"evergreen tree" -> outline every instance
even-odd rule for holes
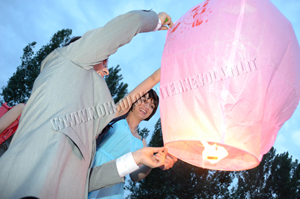
[[[30,96],[34,81],[38,75],[40,71],[40,66],[43,59],[56,48],[60,47],[66,43],[70,38],[72,30],[68,29],[63,29],[54,34],[49,43],[41,47],[35,54],[33,50],[36,44],[36,42],[29,43],[23,50],[23,55],[21,58],[21,65],[17,67],[17,70],[9,80],[7,86],[2,87],[2,95],[4,100],[11,106],[19,103],[23,103],[27,101]]]
[[[236,174],[238,181],[237,186],[232,189],[233,195],[232,193],[232,198],[264,198],[265,196],[265,189],[264,191],[265,179],[269,178],[270,172],[270,165],[275,155],[275,150],[273,147],[269,152],[269,153],[264,156],[260,164],[260,165],[255,168],[248,170],[236,172]]]
[[[125,187],[131,192],[128,198],[160,198],[164,199],[173,198],[229,198],[229,192],[228,188],[232,181],[233,175],[231,172],[215,171],[199,168],[179,160],[178,161],[171,170],[163,171],[158,168],[152,170],[150,174],[144,179],[139,182],[129,182],[129,186]],[[155,126],[155,129],[150,142],[149,145],[156,147],[163,146],[163,142],[161,130],[160,118]]]
[[[141,130],[138,126],[137,130],[138,134],[143,138],[146,139],[148,136],[150,131],[145,127]]]
[[[292,159],[287,152],[280,154],[275,155],[276,151],[273,147],[267,154],[265,154],[259,166],[255,168],[249,170],[236,172],[236,176],[238,180],[237,184],[231,191],[231,198],[245,198],[254,199],[277,198],[283,198],[290,199],[299,198],[300,180],[300,175],[299,171],[300,167],[297,160],[293,162]]]
[[[299,165],[298,160],[295,160],[295,162],[293,162],[292,169],[293,172],[290,174],[292,175],[291,182],[291,189],[290,198],[297,198],[299,199],[300,197],[300,163]]]
[[[273,161],[270,169],[271,173],[267,180],[267,184],[269,195],[270,197],[272,193],[273,198],[279,198],[294,199],[293,195],[297,195],[295,191],[298,191],[299,194],[299,184],[297,189],[297,184],[292,184],[297,181],[299,182],[300,178],[296,179],[294,178],[295,182],[292,182],[293,177],[295,177],[297,177],[292,175],[295,174],[296,165],[298,168],[299,166],[295,164],[297,163],[292,161],[292,157],[289,157],[288,151],[284,153],[276,155]]]
[[[107,76],[105,76],[105,80],[110,91],[111,95],[113,98],[115,103],[116,103],[126,95],[128,91],[127,88],[128,88],[128,84],[126,83],[121,82],[121,81],[123,78],[121,74],[118,73],[121,71],[119,65],[115,66],[117,67],[113,67],[109,68],[109,75]]]

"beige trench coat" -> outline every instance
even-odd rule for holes
[[[133,11],[115,18],[102,27],[86,32],[81,39],[65,47],[55,50],[46,57],[41,66],[41,72],[35,81],[31,96],[26,105],[21,117],[19,127],[8,150],[0,159],[0,199],[10,198],[14,199],[29,196],[33,196],[43,199],[52,199],[56,198],[65,199],[87,198],[89,180],[91,176],[90,191],[123,182],[117,172],[115,160],[94,169],[90,173],[95,151],[95,140],[99,133],[115,115],[113,101],[104,79],[93,70],[93,66],[117,51],[118,47],[130,42],[135,35],[141,32],[146,32],[154,30],[158,21],[157,14],[151,11]]]

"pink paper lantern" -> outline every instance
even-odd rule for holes
[[[297,106],[300,98],[300,52],[298,43],[291,24],[269,0],[207,0],[192,8],[177,21],[173,28],[169,30],[162,58],[160,91],[162,128],[164,143],[171,154],[191,164],[205,168],[220,170],[243,170],[256,167],[275,142],[278,131],[286,120],[290,118]]]

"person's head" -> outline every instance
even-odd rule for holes
[[[98,64],[94,65],[94,69],[100,76],[104,77],[105,75],[109,75],[109,71],[107,65],[108,67],[108,59],[105,59],[105,60],[101,62]]]
[[[105,75],[109,75],[109,71],[107,67],[108,65],[108,58],[99,63],[95,65],[94,64],[94,69],[100,76],[104,77]],[[78,36],[71,38],[64,46],[64,47],[67,46],[72,43],[80,39],[81,37],[82,36]]]
[[[159,98],[156,93],[153,89],[151,89],[144,95],[135,102],[133,104],[129,112],[129,114],[136,114],[134,115],[142,120],[148,121],[155,113],[158,107],[159,103]]]

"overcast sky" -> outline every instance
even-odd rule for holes
[[[193,6],[203,1],[201,0],[197,1],[193,0],[184,1],[180,0],[153,0],[149,1],[139,0],[132,0],[120,1],[112,0],[108,1],[100,0],[79,1],[65,0],[53,0],[49,1],[35,0],[1,0],[0,5],[0,87],[6,86],[8,80],[12,75],[20,64],[20,58],[23,54],[23,49],[28,43],[36,41],[37,43],[35,50],[48,43],[53,34],[59,30],[68,28],[73,30],[72,36],[76,36],[81,35],[88,30],[102,26],[111,19],[119,15],[132,10],[143,9],[152,9],[157,12],[165,11],[172,17],[174,22],[178,19]],[[137,35],[131,42],[118,50],[117,53],[111,56],[109,62],[109,66],[121,65],[124,82],[129,83],[129,91],[160,67],[160,63],[166,35],[165,31],[156,32]],[[288,151],[294,158],[300,159],[300,107],[299,105],[294,114],[283,126],[279,132],[275,145],[277,152],[280,153]],[[299,42],[300,36],[300,0],[271,0],[276,6],[291,22],[293,26]],[[152,119],[148,123],[142,122],[141,127],[146,126],[152,130],[155,123],[159,117],[159,110]]]

